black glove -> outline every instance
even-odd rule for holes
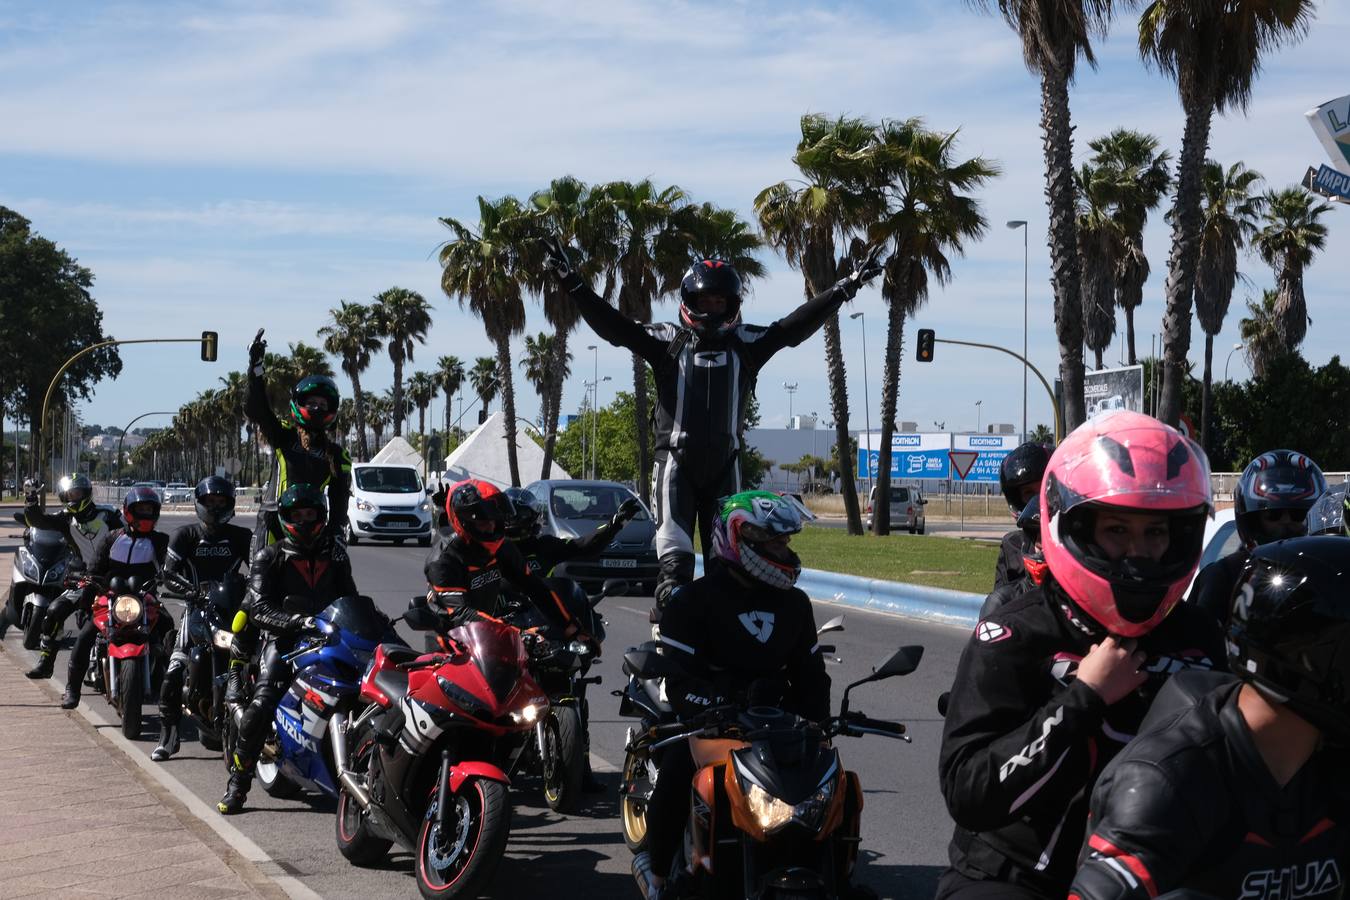
[[[568,255],[567,249],[559,237],[555,235],[549,235],[541,240],[545,256],[545,266],[553,276],[561,282],[565,283],[575,278],[576,274]]]
[[[884,268],[879,259],[882,249],[880,245],[871,251],[867,257],[859,264],[855,266],[853,272],[836,282],[834,289],[842,293],[846,299],[852,299],[862,286],[882,272]]]
[[[629,498],[620,505],[616,513],[611,520],[611,524],[617,527],[621,527],[636,516],[642,509],[640,501],[635,498]]]
[[[260,328],[249,348],[249,361],[250,371],[254,374],[260,376],[264,373],[262,366],[267,344],[263,337],[264,329]]]

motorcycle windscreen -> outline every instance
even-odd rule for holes
[[[480,619],[452,631],[452,636],[461,643],[467,646],[474,662],[499,704],[505,702],[518,682],[528,663],[528,659],[518,630],[506,623],[484,619]]]
[[[336,627],[345,631],[351,632],[364,639],[376,641],[383,636],[387,628],[387,620],[379,614],[373,600],[365,596],[346,596],[333,601],[319,616],[330,622]]]
[[[60,532],[43,529],[34,529],[29,545],[29,550],[43,569],[48,569],[64,558],[68,550],[68,546],[64,537]]]

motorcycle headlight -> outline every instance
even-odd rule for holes
[[[43,576],[43,582],[55,584],[60,583],[64,578],[67,566],[66,561],[63,560],[53,565]]]
[[[832,778],[820,786],[815,794],[798,804],[793,809],[792,818],[808,828],[819,829],[836,791],[836,780]]]
[[[36,582],[40,580],[39,575],[39,568],[36,560],[27,547],[18,546],[18,557],[21,573],[26,580]]]
[[[793,819],[794,807],[770,794],[752,782],[743,782],[748,809],[765,833],[769,834],[783,827]]]
[[[375,505],[366,500],[358,498],[355,502],[356,508],[361,511],[370,512],[375,511],[376,507]]]
[[[534,704],[528,704],[518,711],[512,711],[510,715],[513,721],[517,724],[532,724],[537,720],[539,713],[539,708]]]
[[[127,593],[117,597],[113,603],[112,612],[113,619],[120,624],[130,624],[136,622],[142,617],[143,605],[140,599]]]
[[[586,643],[579,641],[572,641],[566,646],[569,652],[578,656],[584,656],[590,654],[590,647]]]

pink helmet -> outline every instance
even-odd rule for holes
[[[1074,603],[1111,634],[1130,638],[1147,634],[1167,616],[1181,598],[1197,566],[1202,551],[1205,519],[1213,514],[1209,466],[1204,450],[1172,428],[1147,415],[1119,410],[1094,418],[1073,431],[1051,456],[1041,488],[1042,548],[1052,576]],[[1164,514],[1169,517],[1169,546],[1160,561],[1130,557],[1111,561],[1093,539],[1096,511],[1108,507],[1126,511]]]

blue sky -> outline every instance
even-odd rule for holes
[[[934,129],[960,129],[960,152],[997,159],[1005,173],[981,194],[990,228],[911,324],[901,386],[901,419],[968,429],[982,400],[982,421],[1021,422],[1020,367],[995,354],[940,345],[933,366],[912,363],[913,327],[933,327],[942,336],[1017,346],[1022,338],[1022,237],[1003,222],[1030,220],[1031,357],[1047,374],[1057,366],[1049,287],[1037,81],[1024,70],[1016,37],[1003,23],[952,0],[901,3],[515,1],[490,3],[60,3],[0,2],[0,198],[93,270],[107,330],[117,337],[180,336],[211,327],[221,332],[222,363],[200,364],[194,347],[127,348],[122,377],[99,386],[85,420],[118,425],[147,410],[174,408],[244,364],[247,341],[264,324],[275,348],[295,339],[310,342],[340,299],[364,301],[393,284],[421,291],[435,307],[435,326],[413,369],[449,352],[468,360],[492,352],[479,325],[440,292],[435,250],[446,234],[436,217],[474,218],[476,195],[526,194],[567,172],[588,181],[649,177],[746,214],[758,189],[794,174],[789,162],[802,112],[925,118]],[[1344,5],[1324,4],[1307,39],[1269,57],[1248,114],[1215,119],[1209,154],[1226,163],[1239,158],[1280,187],[1326,159],[1302,113],[1350,90],[1344,63],[1350,17]],[[1083,69],[1071,96],[1081,158],[1088,140],[1121,125],[1150,132],[1176,153],[1184,124],[1173,85],[1139,62],[1128,16],[1099,48],[1099,70]],[[1330,214],[1331,241],[1305,279],[1313,325],[1303,351],[1316,364],[1341,351],[1350,321],[1344,286],[1350,250],[1350,208]],[[789,412],[783,381],[799,383],[793,410],[829,414],[822,342],[819,337],[771,361],[759,383],[764,425],[782,425]],[[1136,318],[1141,355],[1159,328],[1169,235],[1158,214],[1145,239],[1154,273]],[[768,252],[769,273],[745,308],[748,321],[769,322],[801,301],[801,278]],[[852,305],[866,312],[871,401],[879,404],[884,304],[873,289]],[[1273,284],[1273,274],[1255,257],[1240,262],[1255,286],[1240,288],[1215,351],[1218,369],[1235,339],[1245,294]],[[858,321],[843,321],[854,426],[864,424],[862,340]],[[576,355],[563,409],[578,406],[596,340],[583,325],[572,344]],[[597,359],[605,393],[632,380],[626,354],[602,345]],[[534,416],[538,399],[521,376],[516,387],[521,415]],[[1031,423],[1050,421],[1049,407],[1032,380]],[[362,381],[381,390],[393,377],[385,358]],[[547,327],[537,303],[529,303],[530,331]],[[1197,325],[1192,360],[1204,353]],[[1247,374],[1239,352],[1230,372]]]

